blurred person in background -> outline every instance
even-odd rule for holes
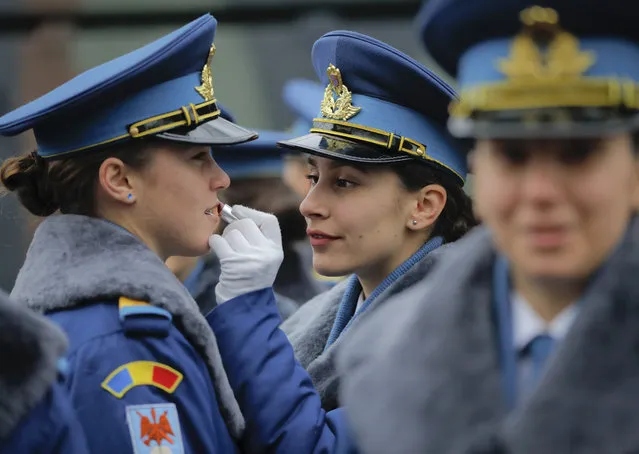
[[[476,139],[470,162],[474,178],[475,207],[486,228],[477,229],[444,255],[421,292],[395,312],[385,308],[372,315],[368,324],[355,331],[340,363],[349,373],[343,382],[343,398],[358,441],[366,454],[463,453],[618,453],[639,451],[638,423],[639,371],[639,218],[639,84],[639,6],[620,1],[544,1],[542,6],[528,0],[441,0],[427,3],[420,18],[425,47],[441,66],[460,80],[460,101],[452,106],[449,130],[454,136]],[[381,340],[379,335],[381,327],[390,327]]]
[[[299,209],[306,218],[313,247],[313,264],[322,275],[352,275],[331,290],[312,299],[281,326],[276,307],[266,297],[223,302],[206,317],[219,340],[220,352],[248,426],[256,429],[250,438],[250,448],[256,452],[306,453],[355,452],[354,446],[337,392],[347,370],[337,373],[334,364],[335,353],[348,344],[350,328],[366,323],[367,316],[383,306],[391,308],[405,297],[412,287],[426,278],[438,254],[466,233],[475,224],[470,201],[462,189],[466,175],[465,151],[446,132],[447,108],[456,93],[426,67],[384,43],[357,33],[337,30],[322,37],[314,44],[312,57],[315,69],[326,90],[309,134],[279,143],[288,149],[309,154],[311,188]],[[233,239],[237,247],[224,250],[229,256],[247,260],[269,249],[267,240]],[[274,232],[271,243],[278,243]]]
[[[211,146],[240,143],[257,138],[256,134],[220,117],[213,87],[214,38],[217,22],[208,13],[181,28],[141,48],[88,71],[39,98],[0,118],[0,134],[13,135],[33,128],[38,150],[5,161],[0,169],[0,180],[32,214],[46,218],[38,226],[11,294],[17,302],[41,313],[61,326],[69,337],[68,372],[64,381],[93,454],[144,452],[239,453],[245,426],[219,354],[216,338],[188,292],[164,264],[169,256],[202,256],[210,250],[209,240],[220,224],[218,193],[229,186],[229,178],[212,159]],[[216,291],[217,301],[239,298],[272,285],[277,270],[255,273],[250,280],[237,280],[238,273],[221,275]],[[235,207],[244,216],[262,218],[253,211]],[[265,258],[280,261],[280,250]],[[261,262],[260,256],[249,261],[252,267]]]
[[[60,382],[65,370],[64,354],[67,346],[67,340],[59,328],[42,317],[10,300],[4,292],[0,292],[0,454],[40,453],[45,454],[85,454],[89,452],[83,430],[72,407],[67,391]]]
[[[303,79],[291,79],[285,83],[282,93],[282,98],[287,106],[296,117],[289,130],[292,137],[297,137],[307,134],[312,127],[312,122],[318,113],[318,107],[324,95],[324,87],[314,81]],[[307,155],[296,152],[292,153],[286,149],[281,149],[284,162],[282,177],[285,183],[303,199],[310,188],[310,181],[308,177],[308,168]]]

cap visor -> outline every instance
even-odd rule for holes
[[[451,134],[458,138],[491,139],[551,139],[590,138],[599,137],[636,130],[639,126],[639,115],[628,118],[613,118],[600,121],[537,122],[515,121],[506,122],[450,118],[448,127]]]
[[[330,137],[315,133],[311,133],[294,139],[279,141],[278,144],[282,148],[315,155],[328,158],[360,163],[379,164],[408,161],[414,159],[406,154],[384,153],[380,147],[360,144],[356,142],[340,138]]]
[[[174,130],[164,133],[157,134],[156,137],[177,142],[210,145],[231,145],[245,142],[258,138],[257,132],[245,128],[220,117],[218,117],[191,130],[182,132]]]

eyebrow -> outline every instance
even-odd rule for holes
[[[334,169],[344,167],[350,167],[354,169],[363,173],[370,173],[368,168],[365,166],[343,161],[330,159],[330,164],[331,169]],[[308,157],[307,162],[310,166],[317,168],[318,164],[316,160],[312,157]]]

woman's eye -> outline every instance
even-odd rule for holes
[[[306,179],[310,181],[313,185],[317,183],[318,179],[318,175],[311,174],[307,174],[306,177]]]
[[[505,146],[501,151],[502,156],[508,163],[512,165],[516,165],[525,163],[528,158],[528,152],[521,147],[515,146]]]
[[[595,152],[597,148],[597,143],[590,141],[572,141],[562,150],[560,155],[563,163],[570,165],[578,165],[583,163],[589,159]]]
[[[202,152],[197,154],[192,158],[195,160],[208,160],[210,153],[204,152]]]
[[[336,185],[341,188],[349,188],[357,185],[355,184],[357,183],[344,179],[340,178],[336,180]]]

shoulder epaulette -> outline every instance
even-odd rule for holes
[[[124,330],[127,335],[140,335],[167,336],[172,323],[172,314],[166,310],[143,301],[134,300],[124,297],[120,297],[118,302],[119,312],[119,318]]]

